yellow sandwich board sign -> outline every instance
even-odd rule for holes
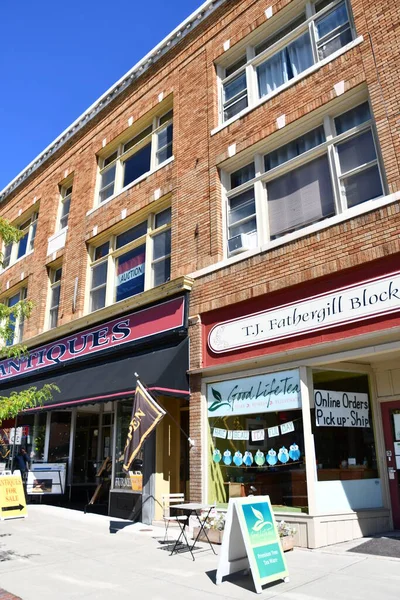
[[[0,520],[23,517],[27,515],[26,501],[21,476],[19,475],[0,475]]]

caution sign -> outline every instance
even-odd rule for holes
[[[25,496],[21,476],[19,475],[2,475],[0,478],[0,519],[3,520],[13,518],[25,517],[27,513]]]

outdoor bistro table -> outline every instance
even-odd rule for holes
[[[187,513],[187,522],[189,522],[190,516],[195,515],[200,525],[199,530],[193,542],[192,546],[189,545],[185,532],[186,522],[181,523],[179,520],[177,521],[180,528],[180,533],[171,552],[171,556],[174,552],[178,552],[177,547],[179,544],[182,537],[185,539],[187,548],[188,548],[192,556],[193,560],[195,560],[193,553],[193,549],[201,534],[203,532],[214,554],[217,554],[208,537],[205,525],[212,509],[215,508],[215,505],[189,502],[188,503],[178,504],[174,504],[173,508]],[[206,513],[203,519],[201,517],[202,510]]]

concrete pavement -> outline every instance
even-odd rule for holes
[[[217,587],[214,582],[218,559],[205,544],[199,544],[194,563],[189,552],[171,556],[162,542],[164,528],[129,523],[108,517],[44,505],[30,505],[28,509],[28,518],[0,522],[0,587],[26,600],[93,600],[130,598],[152,600],[256,599],[305,600],[397,600],[400,596],[400,559],[381,558],[348,552],[349,548],[362,543],[366,539],[313,551],[298,549],[286,554],[290,576],[290,583],[276,583],[264,588],[261,595],[255,595],[251,576],[233,575]]]

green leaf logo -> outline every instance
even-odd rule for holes
[[[213,412],[217,410],[219,408],[226,405],[229,406],[230,406],[230,404],[226,402],[225,403],[223,402],[216,401],[210,406],[209,406],[208,410],[209,412]]]
[[[214,398],[220,402],[222,402],[222,397],[220,393],[220,392],[213,388],[211,388]]]
[[[263,515],[260,510],[256,510],[252,505],[251,508],[257,520],[253,527],[252,526],[252,530],[256,532],[260,531],[265,527],[270,530],[273,526],[272,522],[268,521],[264,521],[264,519]]]

